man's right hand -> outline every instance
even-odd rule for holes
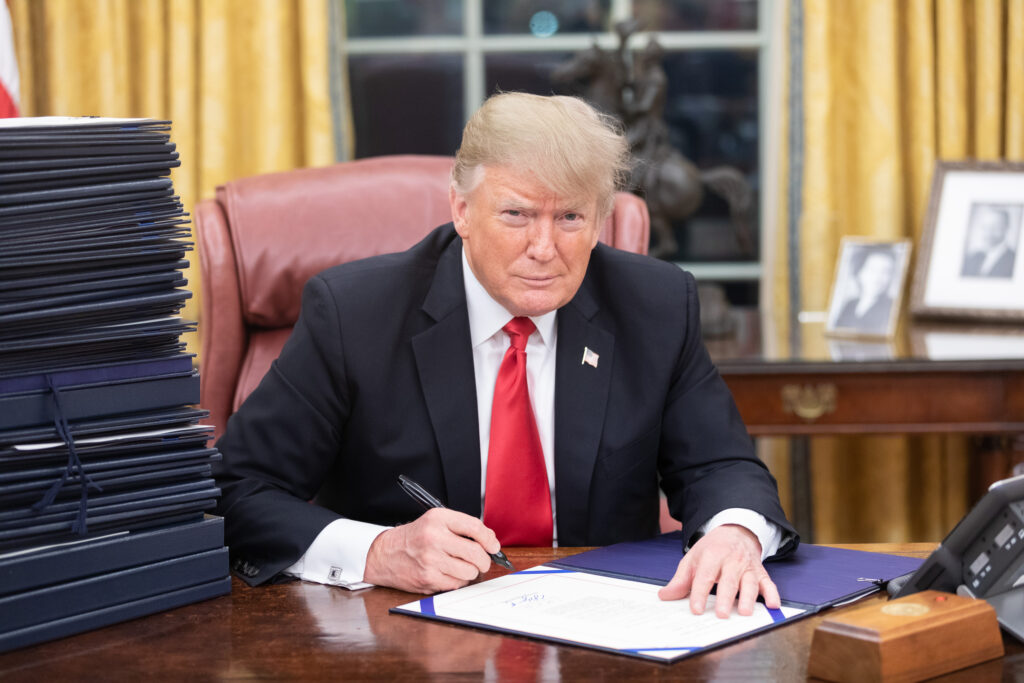
[[[494,533],[477,518],[452,510],[440,508],[429,510],[413,522],[390,529],[380,534],[369,547],[363,581],[380,586],[387,586],[411,592],[430,593],[452,590],[467,584],[489,568],[491,560],[488,554],[500,551],[500,545]]]

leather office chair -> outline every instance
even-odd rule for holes
[[[217,189],[216,198],[197,203],[194,214],[202,287],[200,338],[202,351],[201,405],[211,413],[208,421],[220,437],[230,416],[258,384],[287,339],[299,314],[302,287],[311,276],[333,265],[378,254],[404,250],[417,242],[436,226],[451,220],[448,198],[449,173],[454,159],[447,157],[417,156],[386,156],[341,163],[332,166],[261,175],[228,182]],[[646,254],[649,235],[649,213],[642,198],[619,192],[612,215],[602,230],[601,241],[625,250]]]

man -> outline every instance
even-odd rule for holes
[[[750,613],[758,593],[777,606],[778,594],[760,563],[764,556],[795,547],[796,537],[780,509],[774,480],[755,456],[731,398],[701,343],[694,279],[674,266],[596,244],[629,157],[625,139],[601,115],[578,99],[509,93],[493,97],[467,122],[449,191],[454,223],[439,227],[409,251],[336,266],[311,279],[304,290],[302,313],[278,360],[226,428],[218,477],[223,493],[220,503],[236,568],[253,584],[284,574],[344,586],[387,585],[411,591],[434,592],[463,586],[490,567],[490,554],[509,544],[599,545],[653,536],[658,530],[658,477],[692,547],[663,598],[691,595],[691,609],[701,613],[714,582],[719,583],[716,614],[728,616],[738,593],[740,613]],[[421,512],[396,484],[403,473],[440,497],[448,508]]]
[[[835,327],[855,330],[864,334],[883,335],[888,331],[894,301],[889,292],[896,266],[895,257],[888,247],[878,248],[865,247],[853,255],[851,263],[858,289],[858,296],[849,300],[844,304],[835,321]]]
[[[1015,252],[1008,240],[1010,225],[1010,215],[1007,209],[999,206],[981,205],[976,208],[976,213],[971,230],[971,243],[973,247],[965,257],[962,269],[962,275],[968,277],[999,278],[1012,278],[1015,259]]]

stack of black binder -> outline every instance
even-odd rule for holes
[[[0,652],[223,594],[231,590],[222,520],[203,516],[220,494],[211,477],[211,464],[220,455],[207,446],[211,429],[197,423],[206,413],[188,406],[199,403],[199,380],[179,336],[195,327],[178,316],[189,294],[181,271],[190,248],[188,219],[167,175],[179,160],[169,136],[169,122],[138,119],[40,119],[0,120]]]

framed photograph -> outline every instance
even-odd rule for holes
[[[994,162],[937,162],[911,293],[911,310],[915,315],[1011,321],[1024,319],[1024,256],[1020,255],[1024,217],[1024,163]]]
[[[825,327],[826,334],[863,337],[890,338],[895,332],[911,248],[910,240],[886,242],[847,237],[842,240]]]

